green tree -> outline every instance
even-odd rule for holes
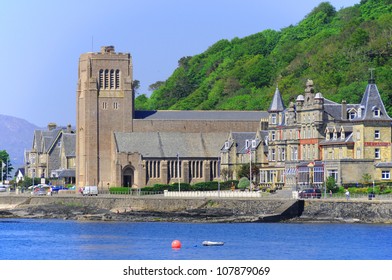
[[[132,89],[136,96],[137,93],[138,95],[138,90],[140,87],[140,81],[138,80],[134,80],[132,84]]]
[[[163,81],[158,81],[150,85],[149,86],[148,90],[150,91],[154,91],[160,88],[164,83]]]
[[[245,189],[249,187],[250,186],[250,182],[248,178],[246,177],[242,177],[239,181],[238,185],[238,189],[244,190]]]
[[[326,181],[326,184],[327,192],[333,191],[331,192],[336,193],[339,189],[337,185],[334,177],[333,176],[329,176]]]
[[[2,177],[0,177],[4,180],[7,180],[13,169],[11,162],[9,160],[9,155],[6,150],[0,150],[0,162],[1,160],[0,166],[2,171]]]

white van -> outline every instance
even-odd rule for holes
[[[90,196],[94,195],[97,196],[98,194],[98,190],[97,186],[85,186],[83,189],[83,193],[82,191],[83,196],[88,195],[86,196]]]

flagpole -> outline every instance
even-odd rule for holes
[[[251,164],[252,166],[251,161],[251,150],[249,147],[249,153],[250,167],[250,171],[249,169],[250,173],[250,184],[249,189],[251,192],[252,184],[252,169]]]
[[[177,169],[178,175],[177,173],[178,177],[178,190],[180,193],[180,164],[179,157],[179,153],[177,153]]]

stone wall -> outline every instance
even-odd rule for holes
[[[369,201],[318,200],[254,199],[249,198],[245,199],[199,198],[182,198],[182,199],[158,197],[153,198],[113,196],[109,197],[84,197],[80,196],[58,197],[34,197],[0,196],[0,209],[7,206],[26,205],[43,205],[52,204],[96,207],[113,211],[140,211],[163,212],[204,211],[208,214],[210,212],[216,215],[220,213],[228,214],[239,217],[244,216],[255,216],[254,221],[278,221],[288,217],[295,218],[294,221],[313,222],[350,222],[373,223],[392,223],[392,201],[379,201],[375,200]]]

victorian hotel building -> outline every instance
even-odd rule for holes
[[[260,184],[272,187],[283,187],[293,189],[308,187],[315,187],[322,188],[327,177],[333,176],[338,185],[347,184],[356,184],[364,181],[363,175],[368,174],[371,181],[390,181],[390,174],[392,166],[391,157],[391,119],[388,115],[384,106],[374,79],[370,79],[359,104],[348,104],[343,100],[340,105],[325,98],[321,93],[315,93],[313,81],[307,80],[305,92],[297,96],[295,103],[291,103],[285,108],[279,90],[276,90],[269,110],[268,137],[268,164],[260,169]]]
[[[79,59],[78,78],[76,97],[77,111],[75,162],[75,178],[77,186],[97,185],[101,188],[124,186],[138,188],[159,183],[192,183],[216,180],[237,179],[237,171],[241,165],[251,162],[252,167],[257,166],[259,172],[253,175],[252,182],[262,187],[293,189],[308,187],[321,187],[328,176],[333,176],[338,184],[363,182],[362,174],[369,174],[374,181],[389,181],[392,166],[391,157],[391,119],[387,113],[374,80],[370,79],[359,104],[335,103],[323,97],[321,93],[315,93],[313,81],[307,80],[304,94],[300,94],[286,109],[277,87],[268,111],[138,111],[134,109],[133,72],[132,56],[128,53],[116,53],[113,46],[105,46],[100,51],[82,54]],[[46,170],[46,174],[51,174],[51,170]]]

